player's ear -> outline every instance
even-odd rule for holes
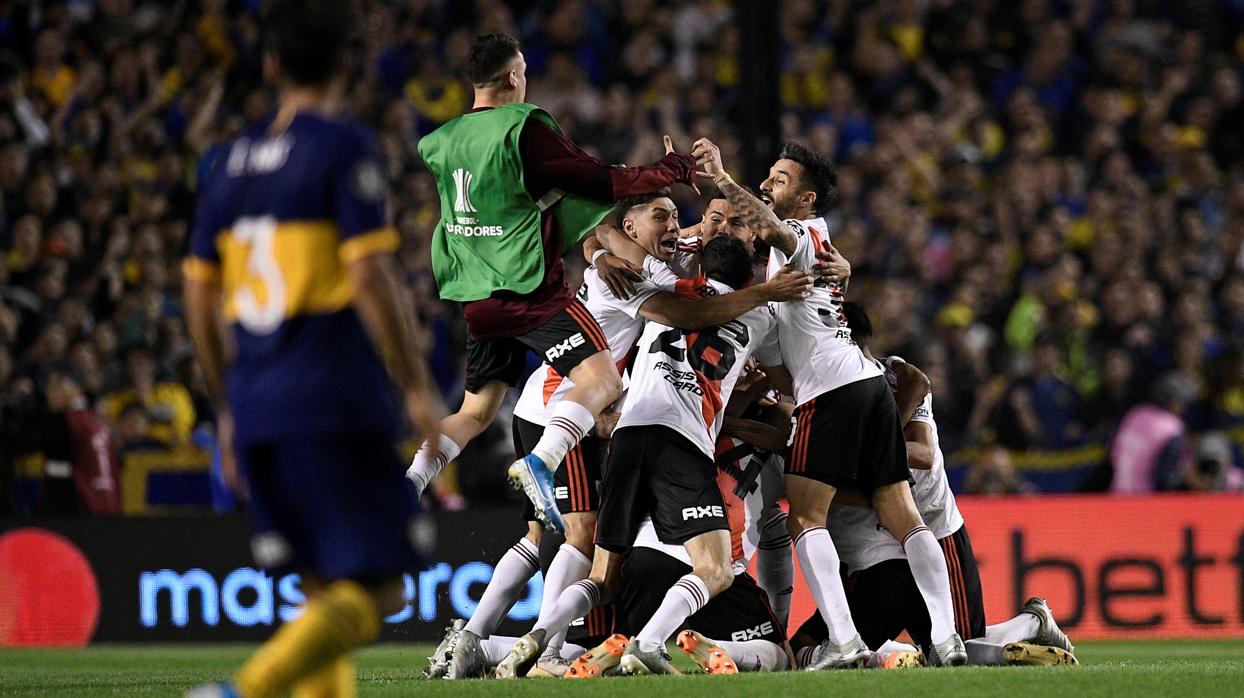
[[[631,217],[627,216],[622,219],[622,230],[627,236],[633,239],[637,238],[637,233],[634,221]]]
[[[810,208],[814,209],[816,201],[817,195],[814,191],[809,190],[804,192],[801,196],[801,201]]]

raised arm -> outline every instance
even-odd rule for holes
[[[743,219],[745,224],[758,236],[768,244],[788,256],[794,252],[797,241],[794,232],[777,217],[770,208],[731,178],[722,165],[719,147],[704,137],[693,144],[692,154],[703,171],[697,173],[702,177],[711,179]]]
[[[892,369],[897,378],[896,383],[895,397],[898,407],[901,424],[907,425],[917,409],[931,390],[931,383],[927,376],[917,367],[908,363],[895,361]]]

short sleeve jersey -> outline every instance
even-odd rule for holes
[[[239,443],[317,433],[391,432],[397,428],[398,402],[378,354],[352,305],[355,293],[346,268],[351,262],[376,253],[391,253],[400,246],[396,231],[385,220],[386,181],[383,160],[373,135],[362,127],[309,113],[299,113],[284,131],[270,132],[270,119],[256,125],[226,147],[207,173],[201,186],[185,275],[221,284],[224,316],[231,325],[237,352],[227,377],[227,391]]]
[[[686,331],[649,321],[639,340],[626,402],[617,426],[652,425],[666,426],[683,435],[711,458],[723,419],[724,408],[749,356],[754,354],[761,363],[772,365],[779,361],[773,309],[765,306],[752,310],[729,322],[699,331]],[[677,293],[689,297],[701,297],[731,292],[729,287],[713,280],[700,278],[683,280],[677,284]]]
[[[818,278],[808,299],[774,304],[783,361],[793,378],[796,403],[801,405],[824,393],[850,383],[881,375],[881,370],[866,358],[852,339],[842,308],[844,297],[838,285]],[[796,245],[789,257],[774,247],[771,251],[766,277],[771,277],[788,264],[805,271],[817,263],[816,253],[829,239],[822,219],[799,221],[791,219],[784,222],[795,233]]]
[[[645,259],[644,271],[645,279],[635,284],[630,298],[624,300],[617,297],[601,279],[595,267],[589,267],[584,273],[584,281],[576,295],[600,326],[610,347],[613,359],[620,371],[625,365],[645,323],[639,311],[646,301],[662,289],[673,290],[679,279],[664,262],[650,256]],[[554,407],[573,386],[573,381],[563,377],[549,363],[544,363],[532,373],[524,385],[514,408],[514,415],[533,424],[545,425]]]

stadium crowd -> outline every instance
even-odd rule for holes
[[[1244,424],[1244,9],[1238,2],[1054,2],[784,0],[776,4],[781,35],[781,131],[831,157],[838,170],[840,205],[829,218],[835,245],[853,263],[852,299],[869,306],[877,346],[919,364],[933,381],[945,448],[986,445],[967,485],[977,491],[1023,491],[1026,485],[1009,470],[1007,452],[1105,443],[1121,426],[1144,429],[1145,410],[1175,418],[1181,434],[1214,434],[1168,443],[1179,465],[1162,486],[1179,489],[1238,489],[1238,447],[1217,433]],[[56,439],[47,413],[94,409],[122,452],[208,442],[213,418],[181,319],[179,266],[194,208],[196,179],[244,125],[271,110],[273,95],[262,83],[255,0],[163,3],[127,0],[0,3],[0,465],[11,482],[15,457]],[[734,115],[748,91],[730,4],[721,0],[507,2],[369,2],[348,100],[353,116],[377,127],[388,160],[393,219],[403,239],[402,259],[432,346],[431,365],[446,396],[461,395],[464,336],[460,309],[437,299],[427,248],[440,211],[435,186],[416,155],[418,139],[471,106],[462,64],[475,34],[496,31],[521,36],[531,79],[529,100],[550,110],[568,134],[607,162],[649,162],[660,157],[664,132],[685,147],[702,135],[718,143],[728,164],[740,162]],[[698,219],[700,202],[679,198],[684,226]],[[501,462],[511,457],[505,439],[493,438]],[[571,259],[572,285],[584,263]]]

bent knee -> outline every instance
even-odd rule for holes
[[[730,564],[714,564],[696,568],[693,573],[703,581],[712,596],[719,594],[730,587],[735,577]]]

